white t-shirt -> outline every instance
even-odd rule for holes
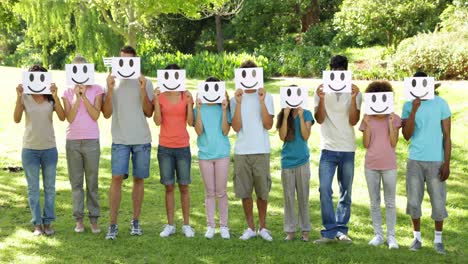
[[[235,144],[234,153],[240,155],[270,153],[270,146],[268,130],[266,130],[263,126],[261,115],[261,107],[257,91],[256,93],[244,93],[242,97],[241,113],[242,119],[242,127],[237,134],[237,139]],[[270,115],[274,116],[274,109],[272,96],[268,93],[265,94],[265,103],[267,110]],[[231,99],[230,106],[232,118],[234,118],[236,103],[235,97]]]
[[[354,152],[356,148],[354,127],[349,124],[349,115],[351,100],[351,93],[330,93],[324,95],[326,115],[324,120],[320,127],[321,133],[321,144],[320,142],[321,149],[344,152]],[[357,109],[360,110],[362,101],[362,94],[359,92],[356,98]],[[314,95],[314,100],[315,112],[317,111],[320,99],[316,91]]]

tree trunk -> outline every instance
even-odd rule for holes
[[[310,25],[314,25],[319,23],[320,19],[320,10],[319,1],[317,0],[311,0],[309,5],[301,17],[301,32],[305,32],[309,30]]]
[[[223,41],[222,24],[221,18],[219,15],[215,15],[216,32],[217,48],[218,53],[222,53],[223,51]]]
[[[137,38],[136,35],[136,20],[134,11],[130,5],[127,10],[128,15],[128,19],[129,23],[128,24],[127,35],[127,39],[128,45],[129,45],[135,49],[137,48],[136,45]]]

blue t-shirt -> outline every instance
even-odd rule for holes
[[[410,140],[411,140],[409,148],[409,159],[420,161],[444,161],[443,139],[442,126],[441,121],[451,116],[451,112],[446,101],[438,96],[435,96],[433,100],[429,100],[421,101],[421,104],[416,113],[415,120],[415,127],[414,132]],[[412,101],[406,101],[403,107],[402,119],[408,119],[412,108]]]
[[[283,144],[281,154],[281,165],[283,169],[289,169],[297,167],[309,162],[309,155],[310,157],[307,141],[304,140],[301,134],[300,127],[300,119],[298,115],[294,118],[295,134],[293,141],[285,141]],[[305,122],[310,122],[314,125],[314,121],[311,112],[308,110],[304,110],[303,116]]]
[[[234,151],[234,153],[238,155],[259,154],[265,154],[270,153],[270,146],[268,129],[264,129],[261,114],[261,107],[258,94],[257,92],[253,93],[244,93],[242,97],[241,111],[242,121],[242,126],[239,132],[238,131]],[[266,93],[265,98],[265,103],[268,113],[272,116],[274,116],[274,109],[272,97],[269,93]],[[236,102],[235,97],[231,99],[230,105],[232,118],[235,114]]]
[[[200,108],[202,124],[203,124],[203,133],[197,138],[198,152],[198,158],[201,160],[208,160],[224,158],[230,156],[230,143],[228,137],[223,134],[222,127],[222,106],[219,104],[212,105],[202,104]],[[227,119],[228,123],[231,123],[231,116],[227,108]],[[197,115],[196,107],[194,110],[194,122],[195,122]]]

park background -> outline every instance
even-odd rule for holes
[[[281,143],[275,129],[270,130],[272,146],[271,170],[273,183],[267,221],[274,238],[273,244],[258,239],[246,242],[237,240],[245,226],[241,203],[234,197],[231,179],[228,185],[230,208],[231,241],[222,241],[218,235],[212,242],[203,237],[205,231],[204,194],[197,163],[196,133],[190,128],[192,155],[192,198],[191,221],[196,231],[195,239],[187,239],[180,234],[163,240],[158,235],[165,221],[164,192],[159,180],[156,152],[158,129],[149,118],[153,141],[151,176],[146,182],[145,197],[141,219],[144,233],[143,237],[130,237],[128,230],[131,216],[131,181],[124,184],[119,220],[121,233],[116,241],[104,241],[104,232],[97,236],[90,233],[74,234],[73,227],[70,186],[68,181],[64,151],[66,123],[54,119],[59,158],[57,182],[55,237],[32,238],[24,175],[0,169],[0,262],[29,263],[83,262],[138,263],[185,262],[208,263],[231,262],[301,263],[308,262],[325,263],[410,262],[463,263],[467,255],[466,241],[468,213],[466,184],[468,153],[467,130],[468,90],[468,3],[464,1],[386,0],[307,0],[196,0],[150,1],[60,0],[54,1],[0,0],[0,73],[4,94],[0,99],[0,167],[21,166],[20,155],[24,123],[14,124],[12,118],[16,93],[14,89],[20,80],[21,71],[35,63],[42,64],[51,70],[60,92],[64,90],[65,78],[64,67],[78,52],[97,65],[99,71],[106,72],[101,57],[117,56],[121,45],[131,43],[142,58],[142,71],[154,81],[155,72],[169,63],[177,63],[187,70],[189,89],[195,93],[197,81],[212,75],[228,81],[228,91],[233,94],[233,71],[244,59],[251,58],[265,69],[265,89],[274,95],[276,112],[279,111],[279,87],[294,84],[316,88],[332,54],[348,55],[355,82],[363,91],[371,79],[387,79],[393,82],[396,94],[396,112],[400,115],[403,101],[401,79],[420,69],[442,81],[440,95],[448,101],[452,111],[452,172],[448,182],[448,217],[444,231],[444,241],[448,252],[447,256],[436,255],[432,248],[433,230],[428,197],[424,199],[422,228],[424,248],[416,254],[407,250],[412,237],[410,220],[405,214],[405,171],[408,143],[401,137],[398,145],[397,234],[401,249],[392,251],[383,246],[374,249],[366,244],[373,236],[369,208],[369,200],[363,172],[364,151],[360,132],[356,131],[357,150],[350,235],[354,245],[319,246],[299,241],[288,243],[282,241],[282,193],[280,175],[280,157]],[[312,228],[311,239],[318,238],[321,227],[318,186],[319,126],[314,124],[309,142],[311,157],[310,209]],[[106,230],[108,221],[108,191],[110,180],[110,120],[99,119],[101,134],[100,200],[102,209],[101,229]],[[106,73],[97,74],[97,82],[104,86]],[[178,231],[181,226],[180,207],[176,215]],[[231,129],[230,140],[234,144],[235,134]],[[335,182],[334,191],[339,192]]]

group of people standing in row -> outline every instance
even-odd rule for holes
[[[150,175],[151,136],[147,118],[152,117],[160,130],[157,154],[161,184],[165,185],[165,202],[167,222],[159,236],[167,237],[176,233],[174,215],[176,182],[179,190],[183,218],[182,233],[187,237],[194,237],[194,231],[190,224],[191,153],[187,125],[196,128],[199,166],[205,189],[205,203],[207,222],[206,238],[213,238],[216,232],[215,213],[217,199],[219,214],[219,231],[222,238],[229,239],[227,182],[229,177],[230,153],[231,148],[228,136],[231,126],[237,134],[234,150],[234,164],[233,183],[236,197],[241,199],[247,226],[240,239],[245,240],[258,236],[268,241],[274,240],[266,224],[267,208],[271,186],[269,130],[274,126],[273,97],[262,88],[258,90],[236,90],[232,100],[228,97],[220,104],[203,104],[188,91],[160,93],[145,76],[132,80],[118,80],[108,74],[106,91],[98,85],[77,85],[64,91],[61,104],[56,85],[51,84],[51,95],[23,94],[23,85],[18,85],[14,119],[18,124],[25,113],[26,123],[22,153],[22,162],[28,185],[28,198],[35,235],[55,233],[50,223],[55,220],[55,179],[58,158],[52,120],[53,111],[63,121],[69,121],[66,136],[66,153],[69,178],[72,190],[73,215],[76,220],[75,232],[84,232],[84,206],[85,196],[92,233],[100,233],[98,219],[101,215],[98,196],[98,177],[100,153],[98,120],[101,111],[106,119],[112,117],[112,144],[111,157],[112,177],[109,196],[110,204],[110,223],[105,239],[116,239],[119,229],[117,218],[121,199],[122,181],[129,177],[129,161],[132,161],[133,191],[133,216],[130,226],[130,235],[142,235],[140,216],[144,191],[144,180]],[[321,124],[321,152],[319,164],[320,201],[323,229],[317,243],[352,242],[348,235],[356,145],[354,127],[359,122],[362,96],[357,86],[353,85],[351,93],[323,93],[322,85],[314,92],[314,112],[300,108],[284,108],[278,113],[276,127],[283,142],[281,153],[281,175],[284,197],[284,224],[285,240],[293,240],[298,226],[302,241],[308,241],[311,228],[309,217],[309,191],[310,173],[308,141],[313,123]],[[447,217],[445,180],[449,177],[451,148],[450,129],[450,110],[445,100],[436,95],[434,100],[416,100],[405,102],[401,119],[397,114],[370,116],[365,114],[359,128],[363,133],[363,145],[367,149],[365,159],[365,175],[369,192],[374,235],[369,244],[376,246],[385,243],[380,210],[380,187],[382,181],[386,209],[387,243],[390,249],[399,247],[395,237],[397,165],[395,150],[401,127],[405,140],[411,140],[406,173],[407,214],[412,217],[414,237],[410,250],[418,250],[422,244],[420,229],[421,205],[426,184],[431,201],[435,232],[434,246],[437,252],[445,253],[442,238],[443,220]],[[374,81],[367,87],[366,92],[394,92],[387,81]],[[347,58],[339,55],[331,58],[330,70],[347,70],[348,64]],[[332,185],[336,170],[339,189],[339,200],[335,210],[332,197]],[[133,47],[124,46],[119,53],[123,57],[136,57]],[[41,168],[45,199],[41,213],[39,178]],[[259,219],[257,230],[253,215],[253,189],[255,193]],[[240,68],[257,67],[253,61],[245,61]],[[29,71],[47,71],[42,66],[34,65]],[[87,63],[83,57],[77,56],[72,63]],[[296,194],[298,206],[298,220],[295,211]],[[179,69],[175,63],[165,69]],[[211,76],[206,82],[220,80]],[[421,71],[414,76],[426,76]],[[82,189],[86,181],[86,192]]]

